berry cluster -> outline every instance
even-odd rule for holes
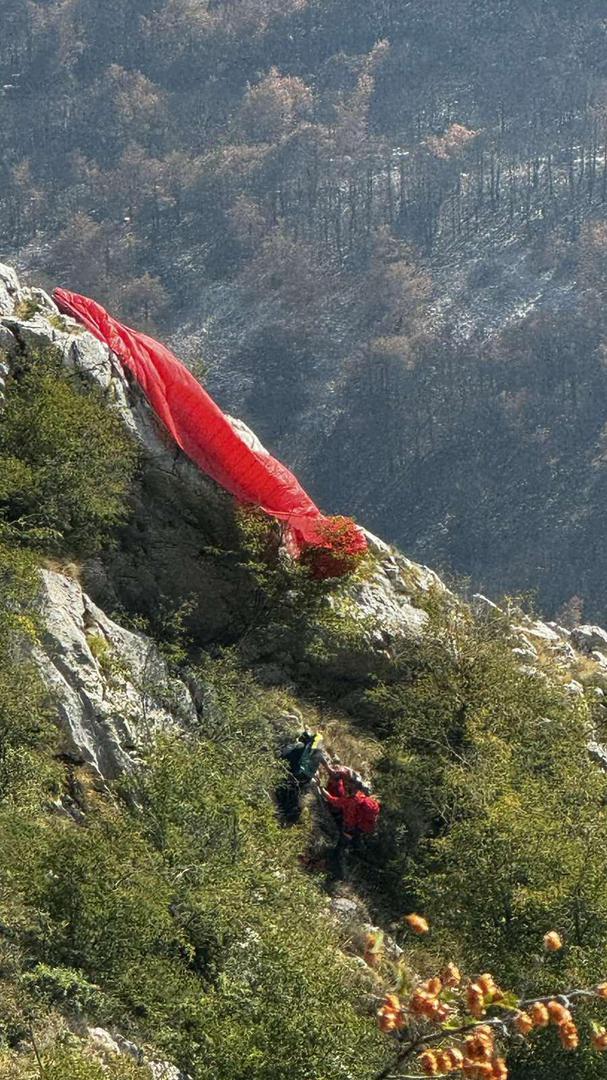
[[[589,990],[570,991],[567,995],[523,1001],[502,990],[489,972],[465,981],[455,963],[449,963],[440,974],[419,983],[401,1000],[402,991],[387,993],[377,1013],[380,1030],[397,1038],[399,1064],[413,1054],[417,1054],[417,1063],[423,1075],[437,1077],[459,1073],[470,1080],[508,1080],[508,1068],[496,1045],[496,1036],[505,1037],[515,1033],[526,1038],[534,1031],[552,1025],[556,1028],[562,1048],[567,1051],[577,1050],[580,1040],[578,1029],[571,1012],[572,1003],[581,998],[607,999],[607,981]],[[593,1022],[592,1047],[599,1052],[607,1052],[607,1029]],[[410,930],[419,936],[430,932],[427,920],[415,913],[405,919]],[[550,931],[543,938],[545,953],[556,953],[564,946],[558,933]]]

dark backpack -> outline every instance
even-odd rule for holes
[[[319,750],[320,736],[309,736],[304,743],[299,742],[289,747],[284,754],[293,775],[300,783],[306,783],[313,779],[320,763],[321,757],[321,751]]]
[[[311,740],[306,745],[301,753],[298,765],[295,774],[297,778],[300,782],[308,782],[312,780],[318,768],[319,760],[319,754],[315,746],[315,740]]]

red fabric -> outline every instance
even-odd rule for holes
[[[250,448],[234,430],[225,415],[184,365],[165,347],[153,339],[118,322],[93,300],[58,288],[53,297],[61,311],[74,317],[115,353],[140,386],[154,411],[182,450],[196,465],[244,504],[253,504],[286,524],[291,552],[306,555],[317,577],[339,576],[349,571],[367,547],[365,535],[350,519],[325,517],[287,468],[270,455]]]
[[[357,826],[360,831],[368,834],[373,833],[377,825],[381,809],[379,802],[375,799],[360,793],[356,793],[362,797],[357,800]]]
[[[343,817],[343,827],[346,832],[352,832],[356,830],[366,833],[372,833],[375,829],[380,812],[380,804],[370,796],[366,796],[358,790],[354,795],[334,796],[325,791],[326,800],[332,808],[341,812]]]

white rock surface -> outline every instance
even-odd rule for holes
[[[16,273],[12,268],[0,263],[0,315],[8,314],[14,311],[15,305],[19,302],[20,288],[18,279]]]
[[[330,906],[333,913],[340,922],[346,923],[359,917],[359,905],[352,899],[345,897],[336,897],[331,899]]]
[[[66,740],[66,751],[90,766],[104,779],[112,779],[135,765],[141,748],[156,730],[196,719],[196,710],[189,691],[182,682],[170,678],[166,664],[153,643],[145,635],[125,630],[109,618],[93,603],[76,582],[58,573],[43,571],[40,605],[45,628],[34,655],[48,685],[57,695],[59,717]]]
[[[478,593],[473,595],[472,602],[473,610],[478,614],[486,614],[491,612],[496,613],[503,613],[501,608],[483,594]]]
[[[190,1078],[170,1063],[150,1060],[141,1048],[132,1042],[119,1035],[112,1036],[107,1030],[99,1027],[87,1028],[87,1037],[94,1049],[100,1051],[102,1055],[128,1056],[138,1063],[146,1066],[154,1080],[190,1080]]]
[[[354,616],[361,619],[370,618],[377,626],[377,644],[388,643],[396,637],[418,638],[428,623],[428,614],[414,604],[406,595],[396,590],[391,579],[380,564],[373,576],[368,580],[352,585],[348,592],[357,605],[353,608]]]
[[[535,620],[523,625],[516,625],[512,627],[514,631],[535,639],[540,641],[553,642],[558,642],[560,638],[558,633],[545,623],[539,620]]]
[[[565,685],[565,689],[569,695],[576,697],[582,697],[584,694],[584,689],[583,685],[576,680],[572,680]]]

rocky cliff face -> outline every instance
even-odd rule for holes
[[[199,707],[187,685],[171,677],[166,663],[147,635],[127,630],[103,611],[144,595],[152,606],[168,596],[174,601],[195,597],[198,636],[210,642],[229,642],[238,638],[249,584],[228,550],[233,536],[233,500],[199,472],[172,443],[108,349],[59,312],[46,292],[23,286],[12,269],[0,265],[0,393],[6,393],[9,374],[32,349],[51,346],[59,351],[67,371],[96,385],[142,449],[142,467],[125,544],[101,561],[84,565],[80,582],[50,569],[42,573],[40,601],[45,630],[35,655],[49,687],[56,692],[66,751],[74,760],[87,764],[100,777],[111,780],[137,762],[142,744],[160,727],[194,721]],[[365,627],[363,652],[336,660],[337,673],[346,683],[398,649],[399,641],[415,639],[422,635],[428,618],[419,598],[432,589],[447,591],[436,574],[402,556],[368,533],[374,564],[373,574],[348,588],[349,613]],[[512,627],[512,647],[527,669],[540,671],[542,652],[558,660],[566,693],[584,694],[584,687],[577,677],[581,665],[595,683],[607,672],[607,633],[596,627],[579,627],[572,632],[561,627],[527,620]],[[263,657],[263,678],[268,681],[285,679],[279,640],[271,657]],[[485,617],[496,605],[479,595],[473,600],[479,617]],[[255,435],[240,421],[232,421],[246,439],[256,441]],[[601,707],[602,688],[594,684],[587,691]],[[593,753],[601,759],[602,748],[593,740]]]
[[[160,726],[196,715],[190,690],[169,677],[167,667],[152,642],[145,635],[129,632],[105,614],[103,608],[129,607],[134,598],[145,598],[150,608],[168,597],[175,603],[194,600],[197,637],[210,642],[231,642],[241,633],[248,583],[229,551],[234,532],[232,499],[199,472],[171,442],[138,391],[127,381],[120,365],[107,348],[71,320],[61,315],[46,292],[23,286],[12,269],[0,265],[0,393],[6,393],[9,374],[30,351],[51,346],[58,350],[67,371],[96,385],[141,448],[142,469],[133,498],[133,515],[125,531],[125,543],[99,561],[84,564],[80,583],[57,571],[42,574],[41,604],[46,630],[36,655],[49,686],[58,693],[67,750],[107,779],[136,762],[141,739]],[[364,648],[355,658],[339,657],[339,677],[351,678],[394,649],[398,640],[422,634],[427,617],[415,598],[432,588],[445,588],[433,572],[406,559],[368,533],[376,564],[372,574],[349,589],[349,612],[366,627]],[[279,640],[266,668],[281,680],[281,644]],[[239,420],[231,421],[245,439],[256,443],[256,436]]]
[[[177,722],[192,722],[196,717],[196,708],[190,690],[180,681],[170,676],[167,664],[154,644],[145,635],[126,630],[104,614],[83,591],[78,583],[61,574],[42,571],[41,606],[45,630],[35,656],[49,687],[56,692],[60,720],[65,737],[66,752],[91,767],[98,776],[111,780],[136,764],[141,743],[160,729],[172,726]]]

